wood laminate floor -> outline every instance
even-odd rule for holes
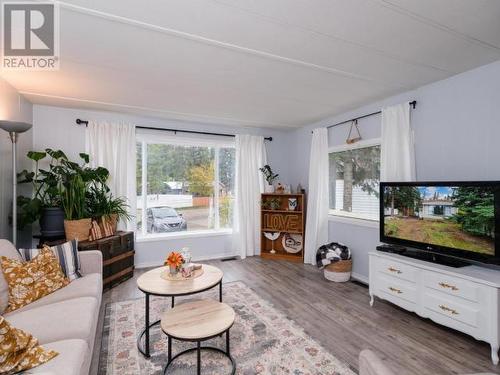
[[[253,257],[243,260],[205,262],[223,269],[225,282],[241,280],[304,328],[306,332],[340,360],[350,364],[357,369],[359,352],[366,348],[374,350],[398,374],[424,375],[429,374],[467,374],[479,372],[491,372],[500,374],[500,367],[492,365],[490,358],[490,348],[488,344],[479,342],[468,336],[435,324],[429,320],[420,318],[387,302],[376,299],[374,306],[370,307],[367,287],[355,282],[341,283],[334,283],[326,281],[319,270],[312,266],[282,261],[265,260],[258,257]],[[136,288],[136,278],[147,270],[139,269],[135,273],[133,278],[108,291],[104,295],[91,370],[91,374],[96,374],[100,348],[104,306],[108,303],[143,297],[143,294]]]

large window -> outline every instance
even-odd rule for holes
[[[330,150],[329,157],[330,205],[330,214],[370,220],[378,220],[379,210],[380,153],[380,146],[378,141],[365,141],[352,145],[340,146]]]
[[[143,236],[185,232],[191,232],[226,229],[232,228],[234,199],[235,151],[233,144],[204,139],[161,137],[152,138],[151,136],[139,135],[137,145],[137,211],[138,233]]]

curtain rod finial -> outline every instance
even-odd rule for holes
[[[409,103],[412,108],[415,109],[416,107],[417,102],[418,101],[414,100]]]
[[[88,126],[88,121],[85,121],[78,118],[79,119],[75,119],[77,120],[75,121],[77,125],[85,124],[83,125]]]

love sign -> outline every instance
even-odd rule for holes
[[[291,214],[285,215],[269,213],[263,214],[263,226],[266,230],[277,231],[301,231],[300,219],[299,215],[295,215]]]

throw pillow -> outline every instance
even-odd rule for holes
[[[69,284],[70,281],[64,276],[58,261],[53,252],[48,248],[44,248],[40,252],[34,259],[28,262],[24,262],[4,257],[0,257],[1,266],[4,272],[4,276],[9,286],[9,304],[5,312],[10,312],[16,310],[49,294]]]
[[[115,232],[116,222],[117,221],[116,216],[112,215],[110,216],[103,216],[101,219],[101,228],[104,237],[108,237],[114,235]]]
[[[3,272],[0,266],[0,314],[3,314],[8,305],[9,294],[8,289],[8,285],[3,275]],[[10,241],[4,239],[0,239],[0,256],[5,256],[11,258],[20,260],[22,259],[19,253],[14,246]]]
[[[40,365],[54,358],[58,353],[52,350],[47,350],[38,345],[38,340],[28,333],[20,329],[12,327],[3,316],[0,316],[0,373],[7,375],[30,369]]]
[[[49,247],[47,246],[54,254],[58,260],[64,275],[71,281],[72,281],[82,276],[79,256],[78,251],[78,244],[77,240],[72,240],[60,245]],[[35,258],[40,253],[41,249],[20,249],[19,251],[25,261],[29,261]]]
[[[100,239],[104,237],[104,236],[97,220],[92,220],[91,226],[90,233],[89,241],[95,241]]]

